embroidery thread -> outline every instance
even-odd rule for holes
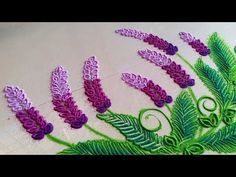
[[[84,85],[85,93],[88,97],[88,101],[92,102],[92,106],[94,106],[95,107],[97,112],[102,113],[106,112],[107,109],[111,106],[111,102],[110,100],[105,94],[101,86],[101,80],[99,79],[98,72],[99,67],[98,66],[98,61],[97,61],[95,56],[92,56],[86,60],[84,65],[83,72]]]
[[[161,155],[172,154],[195,155],[203,154],[207,151],[212,151],[218,153],[236,153],[236,124],[235,120],[236,114],[236,58],[235,54],[221,37],[217,33],[213,33],[208,40],[208,48],[207,53],[215,64],[217,68],[210,67],[200,57],[193,66],[177,52],[176,55],[188,65],[196,74],[196,75],[212,94],[209,96],[204,95],[197,98],[190,86],[187,90],[182,90],[175,100],[172,107],[168,107],[170,112],[167,116],[160,108],[144,108],[140,110],[138,116],[129,115],[129,114],[116,113],[108,109],[111,105],[106,103],[108,99],[103,92],[98,75],[98,63],[95,57],[90,57],[85,63],[83,70],[85,86],[85,92],[89,100],[98,111],[97,118],[109,124],[118,130],[125,138],[125,140],[114,139],[97,131],[86,124],[83,126],[105,139],[100,140],[90,140],[73,144],[59,139],[51,135],[52,129],[52,125],[46,122],[31,105],[23,91],[17,87],[8,86],[4,89],[9,106],[22,123],[24,128],[31,134],[34,139],[42,139],[45,135],[53,142],[67,146],[67,148],[58,153],[65,155],[69,154],[80,155]],[[130,73],[122,73],[122,79],[129,85],[144,92],[151,97],[158,107],[162,107],[164,103],[172,103],[172,97],[167,95],[162,88],[146,78]],[[139,52],[141,56],[160,67],[173,67],[175,70],[170,72],[187,75],[185,71],[178,65],[165,56],[154,52],[154,51],[147,50]],[[66,80],[67,76],[63,68],[59,68],[55,75],[54,83],[53,97],[59,98],[62,102],[68,98],[67,93],[70,93],[68,85]],[[133,30],[125,30],[123,29],[117,32],[125,36],[132,37],[143,40],[150,35]],[[167,121],[172,130],[161,137],[158,132],[162,129],[162,119]],[[191,43],[194,38],[187,33],[181,33],[184,41]],[[156,119],[155,126],[148,127],[145,122]],[[194,82],[188,77],[187,85],[194,86]],[[204,52],[199,55],[206,55],[204,46]],[[212,102],[211,107],[206,103]],[[162,100],[161,103],[155,100]],[[175,74],[171,76],[175,79]],[[68,106],[66,110],[71,110]],[[60,77],[56,75],[61,73]]]

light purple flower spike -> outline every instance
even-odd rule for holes
[[[142,58],[144,58],[158,66],[163,67],[161,66],[169,65],[171,63],[171,59],[164,55],[162,55],[162,54],[155,51],[152,51],[148,49],[144,50],[139,50],[138,53]]]
[[[99,113],[104,113],[111,105],[111,100],[107,97],[102,88],[98,74],[98,69],[99,69],[98,65],[98,61],[95,56],[91,56],[86,60],[83,68],[83,72],[84,84],[85,93],[88,97],[88,99],[96,109]]]
[[[189,43],[194,41],[195,39],[196,41],[195,37],[194,37],[189,33],[184,32],[180,32],[179,35],[181,39],[185,42]]]
[[[18,87],[10,86],[6,86],[4,90],[5,94],[6,97],[8,102],[8,106],[10,107],[12,111],[16,113],[16,112],[26,110],[24,109],[29,109],[31,107],[32,103],[27,99],[26,95],[23,90],[22,90]]]
[[[89,57],[85,62],[83,70],[83,76],[84,80],[94,80],[99,78],[98,73],[98,62],[95,57],[96,56],[91,56],[93,57]]]
[[[166,56],[160,53],[155,52],[157,51],[152,51],[148,49],[144,50],[139,50],[138,53],[141,57],[147,60],[166,71],[166,72],[174,81],[176,83],[182,88],[188,88],[186,87],[195,85],[195,80],[190,78],[190,75],[186,73],[186,71],[182,69],[181,65],[176,64],[176,63]]]
[[[150,44],[148,45],[152,45],[160,50],[161,50],[167,54],[168,55],[175,55],[178,50],[178,47],[157,36],[152,34],[148,34],[143,32],[132,29],[126,29],[122,28],[122,29],[115,30],[115,32],[121,35],[126,37],[130,37],[141,40],[144,42]]]
[[[127,29],[123,28],[121,29],[115,30],[115,32],[123,36],[130,37],[132,37],[136,39],[143,40],[148,37],[149,34],[139,31],[132,29]]]
[[[68,78],[67,71],[64,70],[62,66],[57,67],[52,73],[51,82],[51,92],[53,97],[57,97],[59,96],[63,99],[67,99],[62,97],[64,97],[70,93],[70,89],[68,84],[67,81]]]
[[[52,102],[54,106],[54,110],[58,112],[60,117],[64,118],[64,122],[70,124],[71,128],[79,129],[80,128],[85,124],[87,123],[88,119],[86,115],[82,113],[82,111],[78,109],[78,107],[72,96],[72,94],[69,87],[67,71],[61,66],[58,66],[52,73],[51,80],[51,84]]]
[[[147,80],[149,79],[139,76],[141,75],[136,75],[132,73],[122,73],[122,75],[121,79],[126,82],[130,86],[142,91],[143,92],[150,97],[153,102],[154,100],[155,105],[159,107],[163,107],[165,103],[171,103],[172,101],[172,97],[169,95],[167,95],[166,91],[161,88],[158,84],[154,84],[152,80]]]
[[[122,75],[121,79],[131,86],[136,88],[138,89],[142,89],[147,86],[148,79],[146,78],[141,77],[140,75],[136,75],[132,73],[122,73]]]
[[[184,32],[180,32],[179,35],[182,40],[187,43],[194,49],[202,56],[206,56],[210,54],[211,52],[209,48],[204,44],[199,40],[201,39],[197,39],[194,37],[189,33]]]
[[[31,134],[31,137],[36,140],[40,140],[43,139],[45,134],[50,134],[53,130],[53,126],[51,123],[47,123],[43,116],[40,115],[38,109],[37,111],[35,107],[31,106],[32,105],[28,99],[27,99],[26,95],[23,90],[16,86],[6,86],[4,90],[8,103],[8,105],[15,114],[18,119],[22,124],[22,125],[26,130],[27,132]]]

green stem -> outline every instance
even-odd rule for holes
[[[191,87],[188,87],[188,90],[196,105],[197,105],[197,101],[198,102],[196,97]]]
[[[104,138],[109,140],[113,140],[117,141],[117,140],[110,137],[98,131],[90,126],[91,125],[85,124],[84,127],[91,131],[97,135],[98,135]]]
[[[60,139],[50,134],[48,134],[46,135],[48,139],[58,144],[64,145],[69,147],[73,147],[73,144],[70,143]]]
[[[177,56],[186,64],[196,73],[197,73],[196,69],[181,55],[178,53],[176,53],[176,57]]]
[[[171,114],[172,114],[172,111],[169,105],[167,104],[165,104],[166,108],[168,109]]]
[[[107,109],[107,113],[108,112],[111,114],[115,114],[109,109]]]
[[[197,137],[201,137],[203,132],[203,128],[202,125],[199,129],[199,136]]]

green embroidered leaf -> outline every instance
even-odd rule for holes
[[[131,143],[127,142],[122,142],[106,140],[89,140],[85,142],[80,142],[77,144],[72,148],[67,148],[57,154],[64,155],[142,155],[149,154]]]
[[[201,125],[202,126],[206,128],[213,127],[217,127],[217,126],[219,122],[218,116],[214,113],[211,113],[209,117],[207,117],[199,118],[199,122]]]
[[[193,138],[196,132],[198,127],[197,116],[197,111],[194,105],[190,96],[186,91],[182,91],[178,97],[177,97],[172,110],[171,121],[172,121],[173,129],[171,133],[171,135],[175,136],[177,138],[178,142],[191,138]]]
[[[119,114],[113,113],[112,114],[108,113],[106,114],[97,114],[97,117],[102,120],[103,120],[119,130],[126,138],[127,140],[144,149],[152,151],[156,151],[160,146],[159,140],[157,135],[155,133],[148,131],[142,127],[139,123],[138,119],[130,115]]]
[[[178,143],[177,139],[174,137],[165,135],[163,138],[163,144],[166,146],[176,147]]]
[[[183,152],[184,155],[199,155],[204,153],[204,148],[201,144],[197,143],[193,143],[195,144],[192,144],[185,148]]]
[[[225,80],[231,82],[236,81],[236,58],[234,54],[230,49],[229,47],[221,37],[220,38],[216,32],[210,36],[208,43],[208,47],[212,50],[211,51],[210,57],[214,60],[213,61],[217,66],[218,68]]]
[[[228,95],[229,88],[228,90],[227,84],[224,79],[220,74],[218,74],[216,70],[210,67],[203,62],[202,59],[198,59],[197,63],[195,65],[196,71],[197,69],[197,74],[204,84],[209,90],[216,98],[221,105],[226,105],[231,101]]]
[[[229,126],[226,126],[221,129],[215,133],[213,134],[211,134],[205,137],[203,136],[199,141],[206,149],[218,152],[220,153],[221,152],[229,153],[236,152],[236,123],[234,123]]]

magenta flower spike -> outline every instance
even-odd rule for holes
[[[139,76],[141,75],[136,75],[132,73],[122,73],[122,75],[121,79],[126,82],[130,86],[142,91],[152,99],[157,107],[163,107],[165,103],[171,103],[173,99],[172,98],[170,95],[167,95],[166,91],[163,89],[158,85],[153,83],[153,81],[146,78]]]
[[[151,45],[152,45],[160,50],[164,51],[167,55],[175,55],[178,50],[177,46],[174,46],[174,45],[159,37],[152,34],[148,34],[143,32],[132,29],[128,29],[122,28],[124,29],[119,29],[115,31],[117,33],[123,36],[128,37],[133,37],[133,38],[141,40]]]
[[[58,66],[52,73],[51,78],[51,86],[52,102],[54,106],[54,110],[58,112],[60,117],[64,118],[64,122],[70,124],[71,128],[79,129],[80,128],[85,124],[87,123],[88,119],[86,115],[80,110],[78,108],[72,96],[68,83],[68,77],[67,72],[62,66]]]
[[[184,32],[180,32],[179,35],[182,40],[187,43],[199,53],[200,55],[205,56],[209,55],[210,53],[210,49],[199,40],[201,39],[197,39],[194,37],[189,33]]]
[[[30,133],[32,138],[36,140],[40,140],[43,139],[45,134],[50,134],[53,130],[53,126],[51,123],[47,123],[43,116],[40,115],[38,110],[36,110],[36,108],[32,106],[32,104],[28,99],[25,94],[23,90],[16,86],[6,86],[4,90],[5,94],[5,96],[7,99],[8,105],[11,109],[16,115],[16,116],[28,133]]]
[[[105,94],[101,86],[101,80],[99,79],[98,72],[99,67],[98,65],[98,61],[97,61],[95,56],[92,56],[86,60],[84,65],[83,72],[84,85],[85,93],[88,97],[88,101],[90,101],[94,107],[95,107],[97,112],[102,113],[106,112],[107,109],[111,106],[111,102],[110,100]]]
[[[177,84],[182,88],[188,88],[186,87],[195,85],[195,80],[191,78],[190,79],[190,75],[186,73],[186,71],[182,69],[181,65],[176,64],[176,63],[166,56],[156,52],[157,51],[152,51],[148,49],[144,50],[142,50],[138,51],[138,54],[143,58],[147,60],[166,71],[166,72],[174,81]]]

